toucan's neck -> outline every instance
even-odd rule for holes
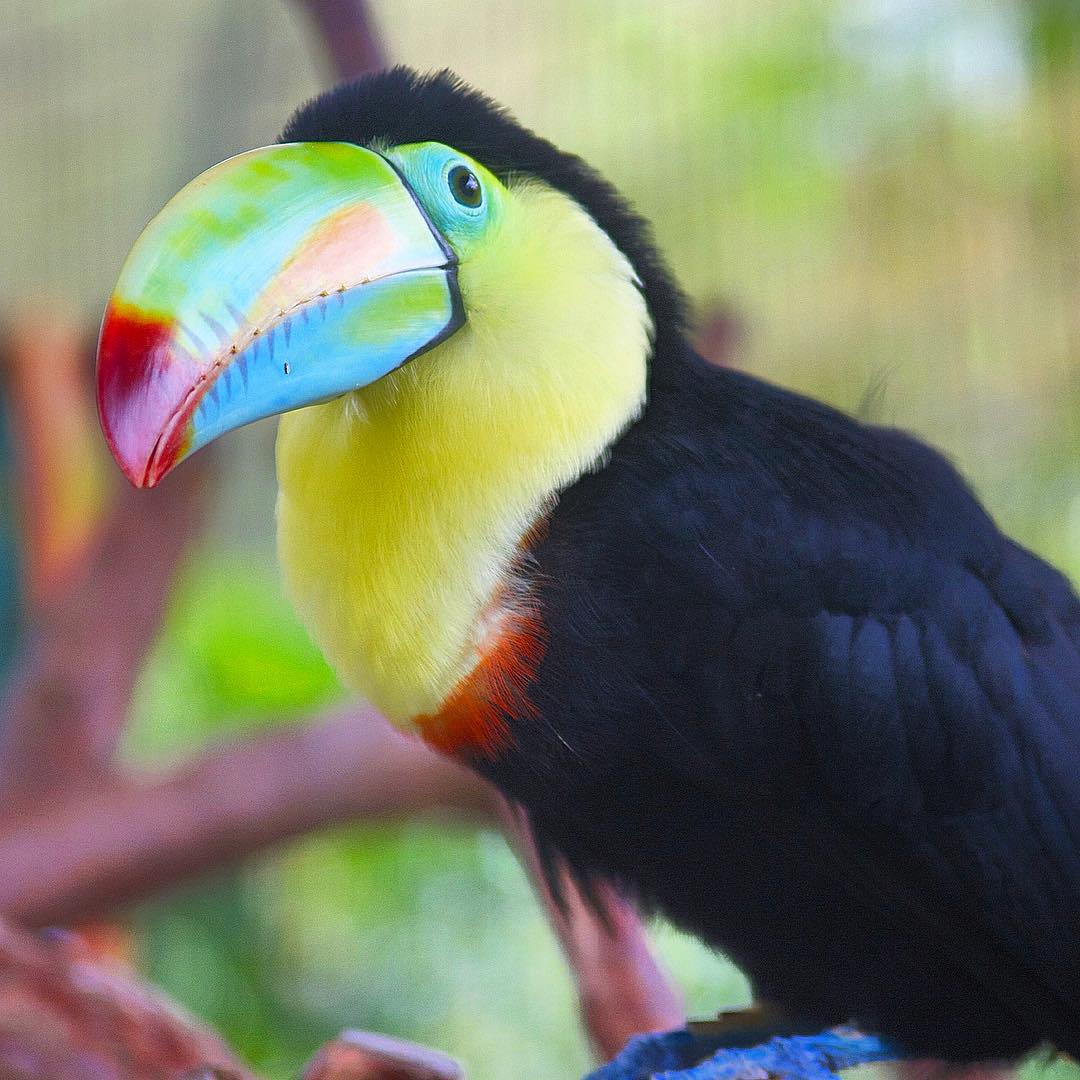
[[[650,327],[640,293],[625,259],[585,215],[554,207],[543,242],[550,273],[538,274],[528,252],[515,243],[504,302],[494,284],[469,279],[463,265],[462,294],[476,298],[465,327],[441,345],[364,391],[282,417],[278,443],[279,547],[287,585],[312,632],[345,681],[399,724],[439,715],[494,649],[515,647],[529,583],[520,580],[522,546],[562,489],[595,465],[643,406]],[[512,277],[531,273],[533,289]],[[550,265],[553,251],[564,272]]]

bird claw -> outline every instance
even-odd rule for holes
[[[895,1059],[902,1056],[879,1039],[839,1027],[810,1037],[801,1035],[776,1037],[756,1046],[719,1049],[704,1061],[700,1060],[701,1040],[685,1029],[666,1033],[634,1037],[615,1060],[595,1071],[585,1080],[768,1080],[773,1077],[791,1080],[837,1080],[837,1071],[857,1065]]]

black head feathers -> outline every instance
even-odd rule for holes
[[[284,129],[283,141],[347,141],[362,145],[398,145],[427,141],[442,142],[474,157],[505,183],[514,173],[534,176],[577,200],[626,256],[639,276],[658,334],[680,331],[685,318],[686,302],[652,239],[650,226],[603,177],[577,156],[564,152],[518,123],[506,110],[449,71],[423,75],[403,66],[367,75],[321,95],[299,109]]]

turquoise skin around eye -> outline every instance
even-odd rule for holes
[[[432,222],[452,246],[460,259],[466,259],[473,248],[497,226],[501,216],[505,189],[501,182],[482,165],[459,151],[440,143],[428,142],[398,146],[384,152],[384,156],[398,168]],[[480,182],[483,197],[476,208],[463,205],[453,196],[450,183],[450,174],[456,166],[464,166],[472,171]]]

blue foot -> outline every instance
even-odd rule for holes
[[[837,1071],[857,1065],[895,1059],[903,1056],[876,1037],[863,1035],[849,1029],[837,1028],[816,1035],[776,1037],[755,1047],[722,1049],[698,1064],[693,1064],[695,1048],[700,1051],[701,1041],[685,1029],[661,1034],[634,1037],[615,1060],[592,1073],[586,1080],[740,1080],[765,1080],[770,1077],[791,1080],[837,1080]]]

